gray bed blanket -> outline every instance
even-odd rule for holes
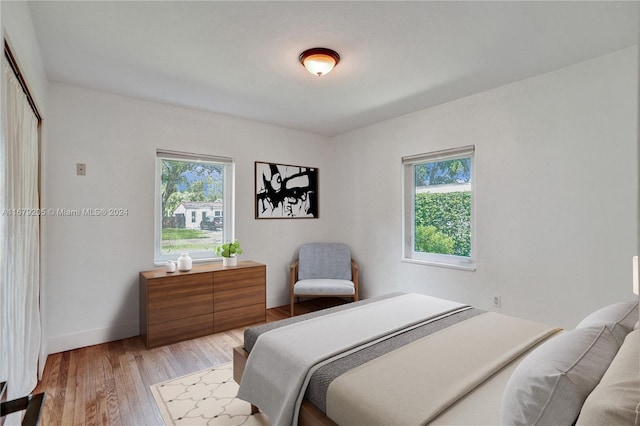
[[[391,334],[398,334],[407,328],[414,328],[422,324],[461,310],[470,309],[467,305],[412,293],[378,301],[346,310],[288,325],[262,334],[256,342],[249,356],[237,396],[259,407],[275,425],[297,424],[297,412],[309,380],[314,371],[334,359],[354,351],[363,346],[369,346]]]
[[[362,300],[312,312],[273,322],[271,322],[245,329],[244,334],[244,349],[250,353],[258,337],[265,332],[288,325],[314,318],[364,305],[402,295],[407,294],[403,292],[395,292]]]
[[[338,377],[346,372],[380,356],[456,323],[468,319],[486,312],[486,311],[474,308],[470,308],[450,315],[436,321],[426,323],[418,327],[410,329],[400,334],[389,336],[389,338],[323,365],[313,373],[308,385],[304,398],[326,414],[326,399],[328,386]],[[317,311],[245,329],[244,334],[244,347],[247,352],[251,351],[259,335],[271,330],[298,322],[332,313],[404,294],[404,292],[395,292],[355,302]]]

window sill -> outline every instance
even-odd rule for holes
[[[192,258],[192,263],[195,264],[207,263],[216,262],[220,262],[222,261],[222,257],[216,257],[214,258]],[[155,260],[154,265],[160,267],[166,266],[168,260],[166,261],[156,261]],[[172,260],[176,263],[176,259],[169,259]]]
[[[425,260],[412,259],[408,258],[402,258],[401,261],[405,263],[419,264],[427,266],[433,266],[451,269],[462,270],[466,271],[475,272],[476,270],[476,264],[472,263],[468,265],[464,265]]]

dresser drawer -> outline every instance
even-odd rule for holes
[[[265,307],[264,303],[246,306],[238,308],[221,311],[216,311],[214,314],[214,332],[218,332],[256,323],[265,321],[266,319]]]
[[[216,272],[214,279],[214,293],[223,292],[229,290],[233,290],[244,287],[259,286],[265,286],[266,282],[266,267],[264,266],[249,268],[224,270]]]
[[[149,325],[147,337],[147,347],[155,347],[167,344],[202,336],[213,333],[213,314],[206,314],[178,320]]]
[[[148,302],[148,323],[152,324],[200,315],[213,313],[213,295],[211,292],[207,294],[194,294],[177,298],[160,299]]]
[[[159,300],[168,299],[174,300],[180,298],[201,295],[213,294],[213,273],[203,273],[201,274],[179,275],[158,279],[148,280],[148,298],[150,302]]]
[[[259,286],[241,287],[232,288],[222,291],[217,290],[214,294],[213,306],[214,312],[237,308],[249,305],[261,304],[264,306],[266,301],[265,288],[266,287],[258,285]]]

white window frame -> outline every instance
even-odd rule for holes
[[[467,146],[408,156],[402,158],[403,176],[403,224],[402,261],[464,270],[475,271],[477,258],[475,224],[476,219],[475,206],[475,176],[476,172],[475,159],[475,145]],[[470,158],[471,162],[471,252],[469,257],[431,253],[415,252],[415,177],[414,166],[425,163],[459,159],[461,158]]]
[[[169,260],[177,260],[177,254],[162,254],[161,248],[162,242],[162,160],[178,160],[196,162],[218,163],[225,165],[223,196],[224,203],[223,208],[223,223],[222,242],[233,241],[235,237],[235,162],[234,158],[202,154],[189,153],[160,149],[156,149],[155,184],[154,262],[157,267],[163,265]],[[217,260],[221,260],[212,250],[211,253],[189,253],[195,263]]]

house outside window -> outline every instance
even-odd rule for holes
[[[402,161],[404,170],[403,209],[403,260],[460,269],[475,270],[474,206],[474,145],[453,149],[404,157]]]
[[[187,253],[195,260],[217,258],[214,253],[215,247],[233,239],[234,234],[233,205],[234,161],[230,158],[161,150],[157,150],[156,161],[156,192],[155,249],[154,260],[156,264],[162,264],[169,260],[176,260],[181,253]]]

